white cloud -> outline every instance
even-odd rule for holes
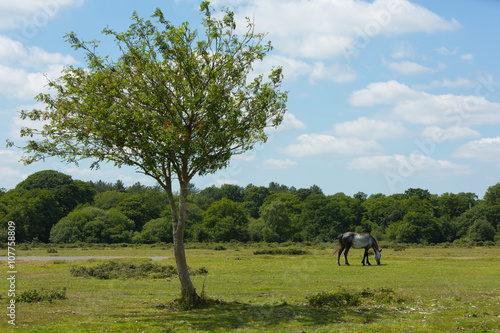
[[[252,162],[256,160],[256,158],[255,151],[249,151],[248,153],[242,154],[233,155],[231,158],[231,162],[239,163],[242,162]]]
[[[282,160],[276,159],[269,159],[265,161],[264,161],[262,165],[263,169],[285,169],[292,168],[298,165],[298,163],[289,159]]]
[[[37,0],[9,1],[0,1],[0,29],[20,29],[24,30],[25,34],[32,34],[34,30],[47,25],[50,20],[55,18],[60,12],[62,10],[68,7],[79,6],[83,4],[84,0],[47,0],[43,1]]]
[[[454,50],[449,50],[447,47],[444,46],[434,49],[436,52],[442,55],[447,56],[454,55],[458,52],[458,48],[452,49]]]
[[[333,128],[334,134],[341,137],[355,137],[365,139],[372,139],[395,138],[411,135],[411,132],[403,126],[400,122],[375,120],[376,119],[369,119],[365,117],[361,117],[361,118],[351,121],[335,124]]]
[[[470,63],[472,63],[474,59],[474,56],[471,54],[462,54],[461,56],[460,54],[460,59],[466,61]]]
[[[400,118],[413,123],[429,125],[458,126],[466,126],[490,123],[500,123],[500,104],[491,102],[482,97],[470,96],[462,96],[449,94],[443,95],[433,95],[422,93],[421,98],[412,100],[400,101],[393,110],[394,114],[398,115]]]
[[[500,137],[496,137],[494,138],[484,138],[476,141],[472,141],[458,148],[453,152],[452,156],[459,158],[466,158],[478,160],[489,161],[494,161],[499,163],[500,149]]]
[[[422,137],[437,143],[454,140],[476,138],[481,136],[480,132],[475,131],[468,127],[455,126],[444,129],[438,126],[430,126],[425,128],[422,132]]]
[[[455,95],[451,94],[441,95],[435,95],[414,89],[407,86],[396,81],[390,81],[370,84],[364,89],[353,92],[350,97],[350,103],[355,106],[372,106],[378,104],[394,104],[392,111],[398,118],[412,123],[429,125],[458,126],[466,126],[491,123],[500,123],[500,104],[488,101],[486,98],[473,95]]]
[[[470,168],[466,165],[456,164],[446,160],[437,160],[425,155],[413,153],[407,156],[398,154],[394,155],[384,155],[363,157],[359,157],[355,159],[348,164],[348,168],[355,170],[376,172],[391,173],[403,178],[418,175],[442,175],[455,176],[470,173]]]
[[[360,46],[355,44],[361,39],[366,38],[370,39],[380,34],[401,34],[413,32],[424,32],[429,33],[441,30],[453,30],[460,26],[455,19],[449,21],[442,18],[425,8],[405,0],[376,0],[372,2],[352,0],[311,0],[307,1],[295,0],[248,0],[244,1],[222,0],[214,3],[228,5],[235,10],[238,22],[244,22],[245,17],[255,17],[255,23],[258,31],[271,31],[269,37],[280,52],[288,56],[320,60],[339,58],[344,57],[348,49]]]
[[[365,89],[354,91],[349,98],[350,103],[355,106],[372,106],[376,104],[393,104],[406,99],[415,99],[421,94],[405,85],[393,80],[387,82],[371,83]]]
[[[55,79],[61,75],[61,72],[65,65],[71,64],[75,64],[76,60],[71,56],[58,53],[50,53],[38,47],[26,47],[21,43],[4,36],[0,35],[0,93],[10,98],[25,99],[32,99],[41,92],[47,92],[46,86],[48,82],[47,78]]]
[[[474,83],[471,80],[464,78],[459,77],[454,80],[452,80],[445,78],[442,81],[434,80],[429,84],[425,85],[416,85],[415,88],[421,90],[426,90],[436,88],[454,88],[465,87],[470,88],[474,87]]]
[[[1,186],[0,187],[5,187],[3,188],[10,189],[15,188],[17,184],[25,179],[29,176],[29,174],[25,174],[20,171],[18,167],[12,167],[0,166],[0,182]]]
[[[310,64],[304,61],[285,56],[275,54],[271,54],[262,61],[255,64],[253,72],[249,75],[249,79],[253,79],[257,75],[264,73],[269,73],[272,68],[280,66],[283,70],[284,80],[291,83],[301,76],[308,76],[311,83],[313,83],[319,80],[325,80],[339,83],[350,82],[354,80],[357,76],[354,70],[348,65],[341,65],[336,63],[330,64],[326,64],[320,61]]]
[[[19,152],[11,149],[12,150],[0,150],[0,161],[2,161],[2,164],[7,165],[18,165],[18,163],[22,156],[23,155]]]
[[[284,118],[282,124],[275,130],[278,132],[285,131],[298,130],[302,130],[306,128],[306,127],[305,123],[299,120],[292,114],[288,112],[284,115]]]
[[[337,138],[333,136],[322,134],[304,134],[297,138],[294,143],[283,149],[283,153],[291,156],[298,157],[320,155],[343,156],[348,156],[368,154],[373,154],[379,152],[382,148],[373,140],[366,141],[355,138]]]
[[[414,47],[412,44],[405,42],[401,42],[400,44],[396,46],[392,54],[391,53],[391,57],[395,59],[412,58],[415,56],[416,52]]]
[[[427,67],[424,66],[414,62],[406,61],[402,61],[400,62],[391,62],[386,64],[388,68],[397,73],[403,75],[414,75],[427,72],[431,72],[432,70],[431,68]]]
[[[219,187],[225,184],[238,185],[239,182],[237,180],[231,179],[216,179],[211,182],[210,182],[204,187],[214,186]]]
[[[321,62],[317,62],[311,67],[310,80],[312,82],[322,79],[338,83],[342,83],[349,82],[353,81],[357,76],[354,70],[348,65],[343,65],[335,64],[328,66]]]

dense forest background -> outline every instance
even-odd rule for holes
[[[339,234],[348,231],[371,232],[377,239],[402,243],[432,244],[450,242],[481,242],[485,244],[500,243],[500,183],[490,186],[480,201],[475,193],[445,193],[441,195],[431,194],[427,189],[411,188],[402,193],[391,195],[357,193],[351,197],[341,193],[326,196],[318,185],[299,189],[272,182],[267,187],[250,185],[243,187],[228,184],[220,187],[209,187],[201,190],[190,186],[186,235],[186,240],[192,242],[261,242],[335,242]],[[33,173],[13,189],[0,191],[0,242],[6,242],[8,221],[16,221],[16,242],[72,243],[76,242],[97,243],[143,243],[172,242],[172,224],[166,195],[160,187],[147,187],[139,183],[127,188],[120,180],[115,183],[74,181],[71,176],[52,170]]]

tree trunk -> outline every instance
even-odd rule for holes
[[[174,251],[178,274],[181,285],[181,289],[183,298],[193,305],[198,302],[199,298],[190,278],[185,254],[184,241],[184,233],[186,221],[186,207],[188,191],[187,188],[188,182],[183,182],[179,181],[180,186],[179,209],[178,214],[177,211],[171,190],[168,195],[172,213],[173,223],[173,233]]]

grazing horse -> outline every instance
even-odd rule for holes
[[[348,253],[351,247],[358,248],[364,248],[365,250],[362,262],[363,266],[365,266],[365,258],[368,265],[371,265],[368,259],[368,250],[372,247],[375,253],[374,255],[376,262],[380,266],[381,250],[379,250],[377,242],[371,234],[367,233],[362,233],[362,234],[351,232],[347,232],[339,235],[338,240],[339,243],[333,254],[338,253],[338,264],[340,267],[340,257],[343,251],[345,250],[344,254],[345,258],[345,264],[349,265],[347,258]]]

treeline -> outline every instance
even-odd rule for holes
[[[185,240],[193,242],[228,242],[233,241],[300,242],[304,241],[335,242],[339,234],[347,231],[370,232],[380,239],[404,243],[425,243],[459,242],[465,240],[480,242],[500,242],[500,183],[489,187],[481,201],[474,193],[445,193],[441,195],[431,194],[428,190],[416,188],[408,189],[403,193],[391,195],[357,193],[351,197],[342,193],[326,196],[318,186],[298,189],[271,182],[267,187],[250,185],[243,187],[227,184],[220,187],[210,187],[200,190],[190,185]],[[34,241],[60,243],[86,242],[91,243],[143,243],[172,242],[172,222],[166,195],[160,187],[147,187],[139,183],[126,188],[120,180],[115,183],[79,181],[57,171],[48,170],[35,173],[19,184],[13,190],[0,192],[0,241],[7,240],[7,222],[13,220],[16,224],[16,240],[21,243]]]

